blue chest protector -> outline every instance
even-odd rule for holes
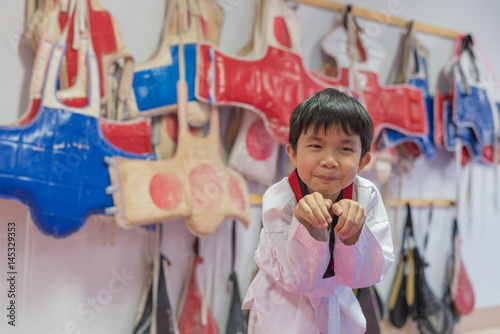
[[[471,35],[463,37],[462,42],[459,60],[454,66],[453,71],[454,80],[453,103],[453,121],[458,128],[462,128],[467,127],[473,130],[478,141],[484,146],[493,145],[494,131],[493,108],[490,103],[485,77],[487,75],[485,67],[481,67],[478,58],[479,54],[476,50]]]
[[[492,109],[488,100],[487,94],[484,88],[471,85],[468,87],[467,91],[460,86],[456,81],[454,85],[453,120],[459,129],[467,127],[473,130],[477,138],[482,145],[493,145],[493,132],[494,134]]]
[[[104,161],[104,157],[117,155],[130,158],[153,159],[152,155],[147,154],[139,155],[126,152],[111,145],[102,135],[98,121],[100,104],[99,75],[95,54],[90,49],[87,57],[89,72],[89,106],[82,108],[66,107],[55,98],[55,91],[59,67],[66,47],[59,44],[53,48],[46,78],[41,106],[36,118],[29,124],[17,127],[0,127],[0,196],[18,200],[29,207],[35,224],[43,233],[59,237],[65,237],[76,231],[84,224],[87,217],[92,214],[104,214],[105,208],[113,206],[112,196],[106,194],[106,189],[110,184],[108,168]]]
[[[461,144],[466,147],[469,154],[473,160],[477,160],[481,154],[482,150],[482,146],[472,129],[468,127],[457,127],[452,120],[452,109],[450,104],[445,101],[443,107],[443,135],[444,145],[446,150],[451,152],[455,152],[456,142],[457,137],[461,139]]]

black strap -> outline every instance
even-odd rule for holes
[[[405,248],[405,242],[411,238],[414,240],[413,226],[412,219],[411,208],[409,203],[406,204],[407,208],[407,215],[406,222],[403,234],[402,245],[403,248]]]
[[[456,217],[455,216],[453,223],[453,240],[454,238],[454,237],[459,235],[458,226],[458,222]]]
[[[199,237],[195,237],[194,243],[193,244],[193,248],[194,254],[199,255]]]
[[[473,59],[474,57],[474,55],[472,51],[473,40],[471,35],[469,34],[464,37],[463,38],[461,42],[461,51],[463,51],[465,50],[470,52]]]
[[[156,316],[157,323],[158,333],[166,333],[171,334],[175,333],[175,320],[173,317],[173,311],[172,304],[170,298],[168,294],[167,283],[167,278],[165,274],[165,265],[169,265],[168,264],[165,257],[161,256],[160,261],[160,268],[158,286],[157,309],[157,318]]]
[[[328,266],[323,276],[324,279],[327,278],[335,276],[334,265],[334,258],[335,234],[334,229],[336,226],[338,222],[338,218],[340,218],[336,215],[333,215],[332,219],[332,223],[330,233],[329,243],[330,259]],[[342,190],[339,195],[336,201],[334,202],[336,202],[340,201],[343,197],[343,190]]]
[[[451,242],[452,248],[452,253],[453,259],[456,252],[458,252],[457,248],[456,250],[455,247],[455,238],[459,235],[458,228],[458,224],[456,216],[453,220],[453,229]]]
[[[345,6],[345,10],[343,18],[343,25],[346,30],[348,29],[347,26],[347,16],[352,10],[352,5],[348,4]]]
[[[231,265],[232,272],[234,272],[235,264],[235,250],[236,232],[236,220],[233,220],[232,225],[232,267]]]
[[[473,65],[474,69],[475,79],[479,81],[479,71],[477,66],[476,63],[475,55],[472,47],[474,44],[473,40],[472,35],[469,34],[464,37],[463,38],[461,42],[461,52],[465,52],[464,51],[468,52],[472,60]],[[460,68],[461,71],[463,75],[463,72],[461,68]]]
[[[426,233],[424,238],[424,242],[423,253],[425,254],[428,242],[429,232],[431,224],[433,210],[433,206],[431,202],[429,209],[429,212],[427,228]]]

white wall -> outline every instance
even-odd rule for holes
[[[56,239],[42,235],[27,216],[27,209],[16,201],[0,199],[0,275],[6,275],[7,222],[16,221],[17,271],[17,327],[7,326],[4,312],[0,314],[0,333],[81,333],[129,333],[149,264],[148,237],[144,230],[114,229],[114,245],[111,245],[111,223],[101,218],[91,218],[80,231],[65,239]],[[493,168],[473,163],[461,172],[461,196],[460,225],[463,239],[462,250],[465,263],[475,289],[477,307],[500,305],[500,290],[496,285],[500,270],[496,265],[500,248],[497,238],[500,233],[500,215],[494,210],[493,197]],[[497,14],[500,10],[500,3],[493,1],[459,1],[363,0],[350,3],[386,13],[391,11],[398,16],[464,32],[471,32],[481,43],[496,74],[500,73],[500,45],[496,43],[499,29]],[[33,55],[23,35],[25,2],[17,0],[0,1],[0,98],[2,102],[0,124],[7,124],[18,118],[26,108]],[[146,61],[157,45],[165,6],[162,0],[125,1],[101,0],[101,4],[113,14],[120,24],[125,43],[139,63]],[[226,327],[230,288],[228,281],[231,260],[230,249],[231,222],[225,221],[214,236],[202,239],[202,253],[206,260],[200,271],[200,280],[207,271],[207,287],[214,286],[216,293],[208,296],[221,329]],[[454,198],[457,178],[454,159],[451,154],[440,152],[433,161],[418,160],[412,172],[404,177],[403,196],[419,198]],[[166,222],[162,251],[172,260],[171,281],[174,303],[179,300],[193,238],[189,234],[182,220]],[[426,254],[431,263],[427,273],[431,287],[440,295],[444,272],[443,265],[450,237],[453,209],[435,209]],[[338,21],[338,14],[300,5],[299,15],[303,23],[302,49],[306,65],[315,68],[320,64],[319,41]],[[224,26],[221,47],[229,52],[235,52],[248,40],[253,14],[251,1],[224,1],[230,6]],[[255,267],[252,258],[260,226],[260,209],[253,207],[251,228],[246,232],[238,225],[237,267],[242,296],[250,283],[251,272]],[[429,35],[417,34],[430,53],[431,89],[435,87],[438,72],[452,54],[453,41]],[[386,49],[387,59],[381,70],[381,83],[386,84],[402,30],[382,25],[377,36]],[[428,209],[414,209],[414,219],[420,241],[427,225]],[[3,277],[0,281],[0,309],[5,310],[8,286]],[[385,301],[393,276],[392,272],[379,286]],[[390,211],[397,243],[400,230],[394,211]],[[469,176],[471,181],[470,204],[466,201]],[[263,191],[252,184],[252,191]],[[93,313],[89,305],[96,302]]]

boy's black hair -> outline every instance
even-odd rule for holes
[[[289,141],[294,151],[296,152],[299,136],[313,126],[316,134],[322,127],[326,133],[332,126],[336,126],[348,135],[359,135],[362,147],[361,159],[369,152],[374,133],[374,128],[371,118],[366,110],[361,104],[351,97],[333,88],[327,88],[316,93],[305,100],[296,107],[293,111],[290,118]]]

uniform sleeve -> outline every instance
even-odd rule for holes
[[[287,198],[282,193],[289,194],[282,185],[277,187],[270,188],[265,194],[263,200],[263,227],[258,248],[255,254],[255,260],[260,269],[272,278],[280,287],[289,292],[299,294],[309,294],[313,289],[322,287],[326,284],[322,278],[329,261],[329,254],[328,241],[319,241],[313,238],[306,229],[293,215],[296,202],[293,194]]]
[[[355,245],[349,246],[343,244],[338,237],[335,243],[334,255],[335,265],[335,279],[341,284],[354,288],[359,288],[373,285],[381,281],[387,273],[394,260],[394,253],[390,228],[388,217],[380,194],[378,190],[372,183],[358,188],[358,199],[355,199],[364,206],[367,217],[358,241]]]

